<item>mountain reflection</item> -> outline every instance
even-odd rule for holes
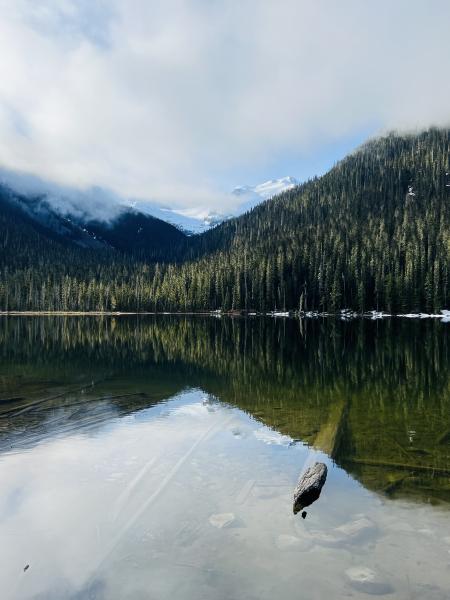
[[[369,489],[394,497],[407,497],[429,502],[450,502],[450,441],[450,336],[447,325],[429,321],[410,322],[401,320],[340,322],[335,320],[257,319],[167,316],[125,317],[116,318],[76,317],[3,318],[0,322],[0,449],[4,451],[35,444],[47,436],[65,435],[74,431],[96,429],[110,420],[164,401],[187,388],[200,388],[222,402],[239,408],[271,428],[326,453]]]

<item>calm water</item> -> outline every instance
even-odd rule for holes
[[[450,325],[438,322],[299,320],[161,317],[85,317],[0,318],[0,578],[2,599],[122,599],[242,600],[367,598],[372,594],[399,599],[449,600],[450,592]],[[292,493],[301,471],[315,460],[326,461],[330,471],[320,499],[307,509],[306,520],[292,513]]]

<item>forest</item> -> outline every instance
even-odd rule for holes
[[[339,162],[327,173],[263,203],[244,215],[227,221],[200,235],[174,237],[158,252],[126,252],[114,249],[83,248],[46,235],[32,223],[3,208],[0,213],[0,310],[189,312],[194,311],[261,311],[279,310],[336,312],[345,307],[356,311],[383,310],[393,314],[415,311],[437,312],[450,306],[450,130],[433,128],[420,133],[404,135],[393,133],[370,141]]]

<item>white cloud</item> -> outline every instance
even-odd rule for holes
[[[101,186],[127,197],[144,198],[185,208],[202,206],[214,209],[236,201],[223,193],[241,181],[222,182],[233,169],[252,168],[284,153],[300,153],[368,128],[410,128],[449,123],[450,80],[446,71],[450,49],[450,5],[447,0],[381,0],[374,2],[319,0],[245,0],[226,2],[191,0],[154,1],[144,0],[0,0],[0,163],[3,167],[29,172],[63,185],[79,187]]]

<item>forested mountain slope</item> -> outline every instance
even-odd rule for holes
[[[72,214],[70,210],[63,212],[52,204],[51,199],[44,195],[27,196],[15,192],[7,186],[0,185],[0,213],[3,217],[3,227],[9,222],[9,230],[26,228],[34,231],[42,237],[55,241],[66,247],[100,250],[117,250],[123,253],[150,260],[161,260],[171,256],[171,248],[181,245],[186,236],[177,228],[166,222],[128,207],[115,206],[111,214],[105,214],[103,220],[79,209],[77,214]]]
[[[225,223],[195,240],[190,255],[201,260],[201,267],[191,267],[202,273],[202,288],[210,305],[240,308],[300,308],[332,310],[346,306],[361,310],[377,308],[392,311],[417,310],[438,310],[449,303],[450,263],[450,184],[449,169],[450,131],[433,129],[418,135],[402,136],[393,134],[370,142],[339,163],[328,173],[261,205],[242,217]],[[194,274],[187,275],[190,265],[178,271],[180,282],[177,288],[183,290]],[[166,287],[173,287],[173,274],[169,275]],[[203,304],[201,293],[197,292],[196,301]]]
[[[396,312],[415,310],[437,311],[450,305],[450,181],[449,170],[450,130],[432,129],[416,135],[392,135],[371,141],[340,162],[324,176],[310,181],[262,204],[243,216],[226,222],[202,235],[172,240],[166,247],[157,246],[153,255],[133,255],[94,249],[71,249],[58,254],[48,240],[44,243],[35,228],[31,237],[14,232],[11,218],[1,213],[0,233],[3,244],[1,261],[0,308],[19,309],[101,310],[110,309],[135,310],[285,309],[330,310],[349,307],[359,310],[380,309]]]
[[[62,216],[53,210],[44,199],[30,198],[16,194],[7,188],[0,186],[0,310],[110,310],[116,306],[112,289],[127,289],[126,296],[136,309],[140,309],[139,291],[144,273],[148,274],[149,268],[145,263],[164,260],[178,256],[186,236],[175,227],[160,220],[128,210],[119,215],[113,222],[88,220],[84,222]]]

